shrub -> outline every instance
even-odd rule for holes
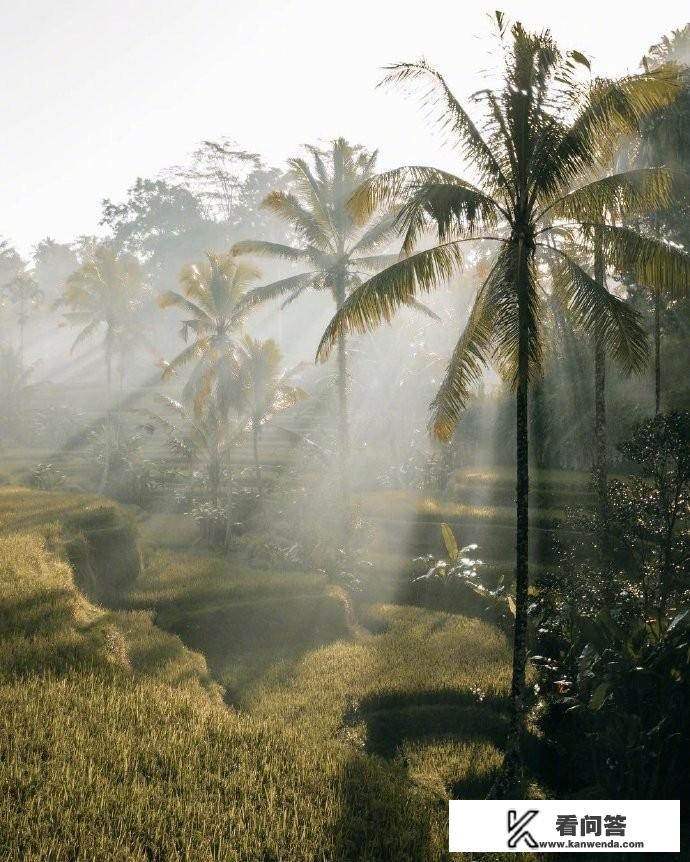
[[[687,714],[690,707],[690,677],[688,673],[690,525],[690,416],[671,412],[643,423],[619,449],[638,470],[637,476],[610,484],[606,542],[599,548],[593,538],[560,549],[560,568],[542,581],[538,656],[532,657],[540,672],[540,687],[545,706],[542,721],[546,734],[563,754],[563,775],[578,775],[581,786],[596,785],[596,791],[618,798],[687,797],[690,742]],[[596,516],[575,512],[574,517],[592,538],[604,532]]]
[[[64,473],[61,469],[50,463],[39,463],[31,470],[30,483],[32,486],[41,490],[54,490],[59,488],[65,484],[66,478]]]

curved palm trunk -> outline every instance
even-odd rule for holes
[[[593,469],[596,492],[600,551],[604,552],[608,538],[608,502],[607,479],[607,440],[606,417],[606,365],[605,352],[602,344],[596,340],[594,350],[594,361],[595,417]],[[594,279],[606,289],[605,264],[602,245],[601,233],[598,229],[595,238]]]
[[[654,333],[655,355],[655,416],[661,412],[661,294],[660,290],[656,290],[654,296]]]

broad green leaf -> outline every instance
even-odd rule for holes
[[[450,560],[453,561],[457,560],[459,554],[459,550],[457,542],[452,529],[447,523],[441,523],[441,530],[445,546]]]
[[[589,703],[589,708],[595,711],[601,708],[605,700],[609,690],[609,687],[607,683],[600,683],[595,689]]]

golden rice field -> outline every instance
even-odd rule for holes
[[[318,574],[250,571],[229,559],[164,551],[153,553],[125,609],[109,610],[88,601],[76,588],[61,549],[61,516],[94,500],[4,488],[0,490],[0,618],[3,636],[0,656],[0,858],[10,860],[295,860],[443,860],[447,855],[447,798],[484,794],[498,766],[505,729],[509,648],[499,630],[477,620],[388,603],[362,606],[355,621],[344,598]],[[251,642],[278,643],[282,635],[294,641],[270,663],[267,654],[248,667]],[[320,613],[340,625],[339,636],[321,643],[305,623],[318,625]],[[236,706],[223,704],[217,681],[231,687]],[[242,633],[241,628],[260,626],[263,618],[275,626]],[[282,618],[267,612],[282,607]]]

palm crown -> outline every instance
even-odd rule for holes
[[[68,277],[61,297],[54,303],[54,307],[66,306],[69,310],[63,314],[68,323],[81,328],[72,346],[73,350],[100,329],[105,329],[105,355],[108,380],[110,384],[112,355],[116,349],[122,356],[134,337],[134,324],[136,313],[141,309],[143,302],[143,284],[140,266],[134,257],[119,254],[107,243],[101,243],[95,247],[89,257],[78,270]]]
[[[259,439],[263,425],[275,415],[293,406],[308,396],[302,389],[291,384],[289,372],[281,369],[281,353],[277,343],[272,338],[261,342],[247,335],[242,341],[241,352],[235,384],[238,395],[238,403],[251,431],[255,464],[257,487],[261,491],[261,470],[258,448]]]
[[[168,379],[181,367],[196,359],[198,364],[188,384],[187,394],[197,388],[197,406],[208,393],[212,380],[222,365],[235,362],[240,333],[247,310],[245,298],[247,286],[260,276],[258,270],[244,262],[239,262],[231,256],[208,253],[206,262],[185,267],[180,276],[182,292],[168,291],[159,300],[161,306],[181,309],[187,316],[182,323],[182,335],[186,343],[192,336],[192,343],[170,362],[165,364],[163,379]]]
[[[281,368],[281,353],[277,343],[272,338],[261,342],[247,335],[242,341],[241,354],[238,371],[238,382],[243,410],[248,416],[252,426],[258,429],[274,415],[292,406],[307,396],[302,389],[291,384],[289,373]]]
[[[370,212],[365,220],[357,222],[348,207],[348,201],[356,189],[373,175],[377,156],[340,138],[334,141],[329,152],[325,153],[314,147],[308,147],[312,165],[300,157],[289,160],[289,177],[293,192],[272,192],[262,204],[290,225],[298,241],[295,246],[261,241],[243,241],[233,247],[233,254],[269,255],[307,266],[303,272],[257,288],[249,292],[246,300],[252,305],[283,296],[290,303],[308,289],[330,291],[337,305],[341,305],[349,291],[362,282],[362,277],[375,272],[394,258],[374,253],[393,235],[393,220],[387,213],[376,218]]]
[[[333,142],[330,151],[325,153],[314,147],[308,147],[313,166],[300,158],[291,159],[289,177],[294,191],[271,193],[262,204],[291,225],[298,241],[295,246],[261,241],[242,241],[233,247],[232,253],[269,255],[305,265],[305,271],[256,288],[247,294],[247,304],[252,306],[282,296],[286,297],[283,306],[292,302],[309,289],[330,292],[338,308],[342,307],[349,293],[371,274],[394,261],[395,255],[376,253],[394,236],[394,219],[390,213],[376,214],[373,208],[363,218],[356,220],[348,206],[351,196],[360,185],[372,178],[377,156],[340,138]],[[343,486],[345,490],[345,461],[349,445],[347,397],[347,362],[345,336],[338,337],[338,362],[337,383],[339,407],[339,449]],[[412,297],[409,304],[417,304]]]

